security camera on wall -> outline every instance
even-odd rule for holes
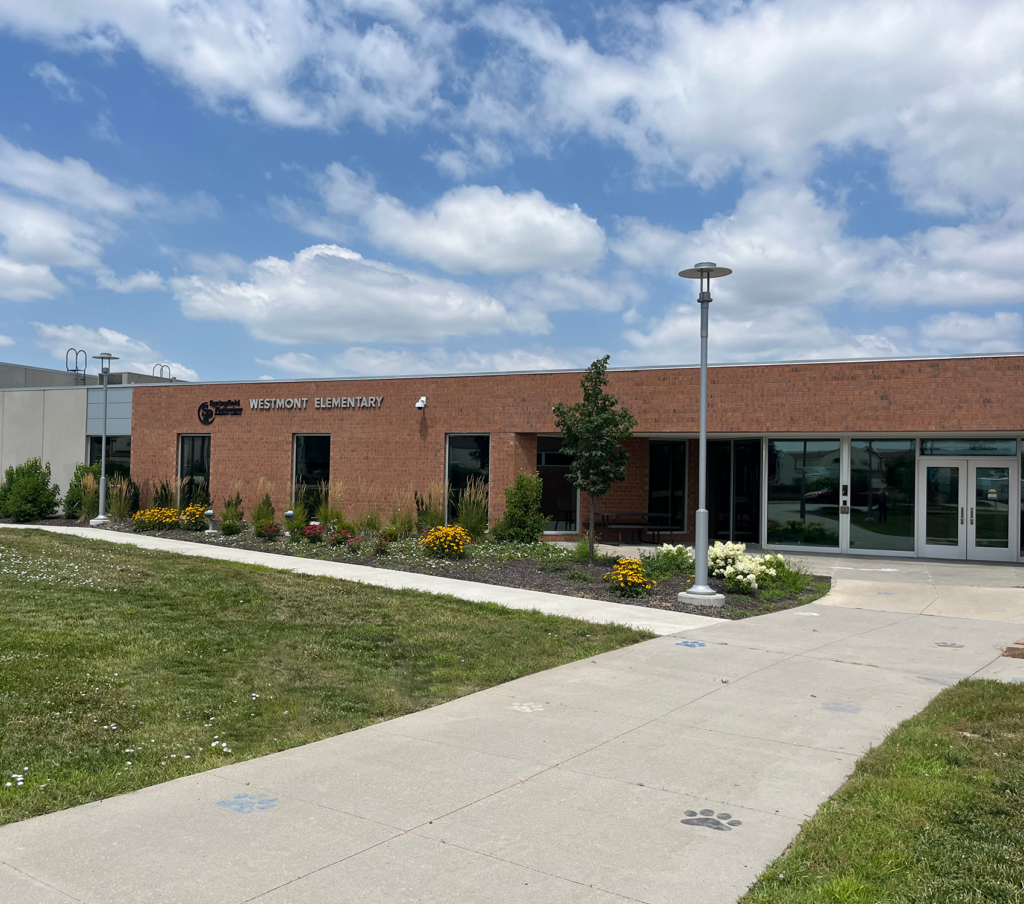
[[[426,408],[427,402],[427,396],[423,396],[416,402],[415,407],[421,410]]]

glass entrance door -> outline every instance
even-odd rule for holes
[[[984,459],[953,459],[930,457],[919,461],[924,503],[919,510],[918,534],[920,541],[920,554],[929,557],[981,560],[1016,560],[1017,524],[1011,516],[1011,495],[1017,483],[1017,464],[1015,460]]]
[[[1011,518],[1010,494],[1016,483],[1016,462],[1009,464],[999,464],[989,461],[981,462],[970,461],[968,465],[969,472],[967,528],[968,558],[991,560],[1016,560],[1015,522]]]

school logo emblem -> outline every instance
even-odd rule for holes
[[[210,425],[214,420],[216,416],[215,410],[205,401],[200,404],[198,411],[198,420],[204,425]]]

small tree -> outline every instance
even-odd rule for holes
[[[492,531],[493,539],[504,542],[535,543],[544,531],[548,520],[541,510],[542,480],[539,474],[529,475],[521,470],[512,484],[505,489],[506,508],[504,517],[496,523]]]
[[[594,549],[594,515],[596,500],[607,493],[612,483],[624,480],[629,454],[621,444],[630,437],[636,421],[625,408],[616,409],[617,399],[605,391],[608,381],[606,375],[609,356],[605,355],[591,364],[581,382],[584,395],[583,401],[570,406],[559,402],[554,408],[555,424],[563,435],[562,451],[572,457],[567,479],[571,484],[587,494],[590,506],[589,525],[589,561],[593,565]]]

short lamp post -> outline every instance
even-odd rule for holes
[[[695,557],[695,573],[693,585],[686,592],[678,594],[681,602],[700,605],[721,606],[724,602],[724,596],[715,592],[708,584],[708,512],[706,508],[707,446],[707,375],[709,306],[712,300],[710,289],[710,279],[731,275],[732,269],[717,266],[712,262],[702,262],[677,274],[681,277],[700,280],[698,301],[701,309],[700,411],[699,416],[699,482],[698,486],[699,506],[696,514]]]
[[[109,353],[103,353],[93,358],[100,361],[100,367],[103,379],[103,422],[101,446],[101,477],[99,487],[99,508],[97,517],[90,520],[90,525],[94,527],[104,527],[110,522],[106,512],[106,493],[107,489],[106,466],[108,385],[111,361],[120,359]]]

